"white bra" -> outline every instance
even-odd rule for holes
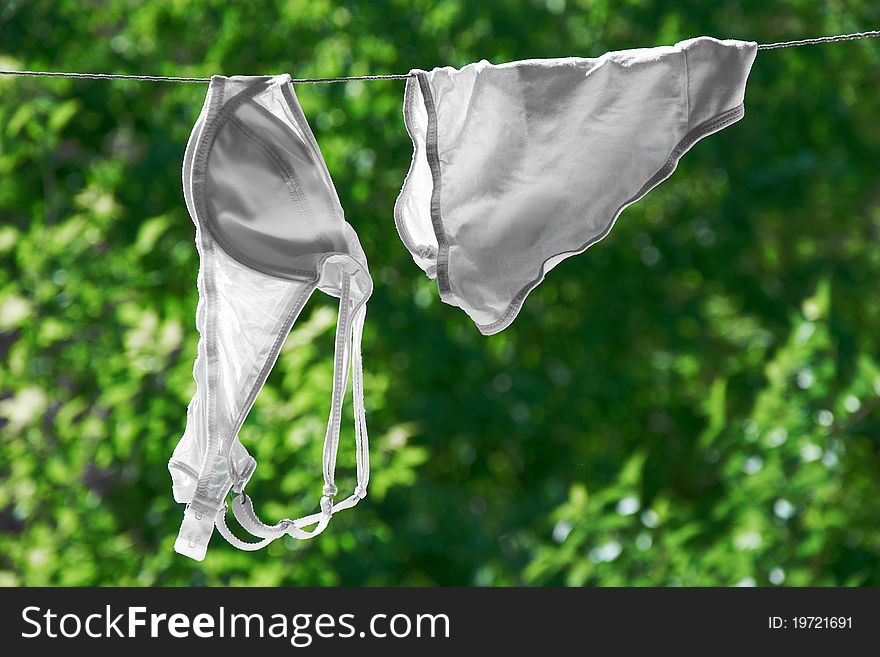
[[[296,98],[288,74],[273,77],[213,76],[202,112],[192,132],[184,157],[183,184],[187,207],[196,227],[196,243],[200,258],[196,322],[200,337],[194,371],[197,389],[188,409],[186,429],[169,463],[175,500],[188,504],[174,550],[195,559],[202,560],[215,526],[230,543],[244,550],[256,550],[280,537],[311,538],[325,529],[334,512],[353,506],[366,495],[370,469],[364,416],[360,343],[368,298],[373,290],[365,256],[353,228],[347,223],[322,156]],[[237,435],[303,306],[316,288],[340,299],[335,348],[332,400],[323,453],[323,485],[319,513],[270,525],[260,522],[244,489],[256,465]],[[351,495],[336,504],[335,466],[339,440],[341,409],[350,369],[352,378],[357,460],[357,484]],[[237,496],[231,503],[235,519],[259,541],[245,542],[235,536],[226,525],[226,499],[231,489]]]

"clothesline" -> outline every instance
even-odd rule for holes
[[[106,80],[120,79],[155,82],[179,82],[202,83],[210,82],[210,77],[182,77],[116,74],[67,72],[37,71],[0,70],[0,75],[43,77],[51,77]],[[757,45],[757,50],[769,50],[790,47],[794,47],[860,39],[880,37],[880,30],[862,32],[764,44]],[[412,77],[412,73],[404,74],[388,74],[332,77],[300,78],[290,80],[295,84],[337,83],[355,81],[400,80]]]

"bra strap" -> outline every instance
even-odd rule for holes
[[[351,290],[351,276],[343,273],[336,335],[331,410],[323,450],[323,468],[324,486],[322,490],[322,509],[326,498],[332,506],[333,497],[338,493],[334,483],[336,462],[338,451],[342,408],[348,376],[349,359],[352,335]]]
[[[273,525],[268,525],[261,521],[255,511],[251,499],[242,489],[231,505],[233,514],[243,528],[261,540],[255,543],[244,542],[231,533],[225,521],[225,508],[215,516],[218,531],[235,547],[249,551],[258,550],[286,534],[301,541],[318,535],[328,526],[330,518],[337,512],[354,506],[366,496],[369,477],[369,455],[363,393],[363,373],[361,344],[366,312],[366,301],[352,309],[351,296],[351,275],[347,274],[343,278],[337,327],[334,361],[334,380],[330,414],[323,452],[323,464],[324,486],[322,490],[321,511],[295,520],[285,519]],[[352,495],[334,505],[333,498],[338,491],[334,483],[339,440],[342,407],[349,370],[351,371],[355,427],[357,485]],[[313,530],[305,529],[316,524]]]

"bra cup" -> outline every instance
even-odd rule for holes
[[[301,279],[317,279],[320,258],[327,253],[348,251],[342,221],[334,208],[332,199],[308,144],[295,132],[255,103],[249,101],[228,117],[218,132],[209,154],[206,179],[207,200],[211,216],[207,226],[222,248],[232,257],[257,270],[284,278]]]

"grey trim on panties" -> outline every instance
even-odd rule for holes
[[[453,305],[459,305],[454,299],[449,281],[448,265],[449,243],[443,227],[441,215],[441,176],[438,147],[438,123],[436,109],[427,74],[421,71],[416,74],[423,97],[428,119],[426,134],[426,156],[433,180],[430,212],[432,224],[438,247],[436,271],[436,277],[439,293],[442,300]]]

